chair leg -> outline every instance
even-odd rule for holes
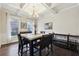
[[[21,46],[21,57],[23,54],[23,46]]]
[[[75,46],[75,52],[77,52],[78,54],[77,45],[75,45]]]
[[[20,52],[20,43],[18,46],[18,56]]]
[[[41,48],[39,51],[39,55],[41,56]]]
[[[51,43],[51,50],[52,54],[51,52],[52,55],[54,53],[53,49],[53,45]]]
[[[53,53],[53,45],[51,43],[51,50]]]

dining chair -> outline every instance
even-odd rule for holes
[[[45,34],[45,31],[40,31],[41,34]]]
[[[19,41],[18,48],[18,55],[21,55],[22,57],[24,50],[23,52],[24,47],[24,45],[26,49],[28,49],[28,47],[29,41],[25,38],[20,35],[22,34],[18,34],[18,43]],[[27,50],[25,50],[27,51],[29,50]]]
[[[51,36],[48,34],[47,35],[43,35],[39,43],[35,45],[34,46],[34,47],[38,47],[39,54],[41,57],[42,53],[42,49],[43,50],[47,48],[48,50],[46,55],[50,54],[49,53],[50,46],[51,44],[51,52],[52,50],[52,36],[51,38],[52,34]]]

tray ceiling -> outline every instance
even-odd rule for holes
[[[76,5],[79,5],[79,4],[75,3],[5,3],[3,4],[5,9],[6,7],[8,10],[12,10],[13,11],[17,14],[21,14],[19,15],[24,14],[30,15],[29,16],[33,14],[33,10],[35,10],[36,13],[40,15],[41,14],[45,13],[47,11],[52,12],[50,13],[54,14],[66,9]]]

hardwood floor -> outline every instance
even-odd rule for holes
[[[0,49],[0,56],[18,56],[18,44],[17,43],[13,43],[15,44],[6,45],[1,48]]]
[[[7,45],[2,47],[1,49],[0,47],[0,56],[18,56],[18,43],[14,43],[14,44]],[[78,54],[69,50],[58,47],[54,45],[53,48],[53,54],[48,55],[50,56],[78,56]],[[50,53],[51,53],[51,52],[50,51]]]

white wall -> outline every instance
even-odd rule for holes
[[[1,45],[4,41],[4,44],[7,43],[7,15],[4,11],[4,10],[1,9],[0,11],[1,13],[0,18],[1,16],[0,21],[0,31],[1,29],[0,33],[1,39],[0,38],[1,42]],[[6,39],[6,40],[5,41],[5,39]]]
[[[53,28],[52,30],[45,30],[44,25],[45,23],[52,22],[53,24],[53,20],[51,19],[42,19],[44,20],[40,19],[42,20],[39,19],[38,24],[37,30],[39,34],[41,30],[42,31],[45,31],[47,33],[53,32]],[[52,27],[53,27],[53,26],[52,25]]]
[[[58,13],[58,14],[53,17],[55,18],[48,17],[50,18],[44,19],[41,18],[41,20],[39,20],[38,27],[38,31],[44,30],[44,23],[49,22],[53,22],[53,30],[51,31],[58,33],[69,34],[67,33],[79,35],[79,6],[71,8],[70,9],[64,10],[63,11]],[[47,14],[47,16],[49,15],[51,14]]]
[[[0,30],[0,48],[1,46],[1,28]],[[1,19],[1,12],[0,13],[0,21]],[[1,27],[1,22],[0,24],[0,29]],[[0,10],[1,11],[1,7]]]
[[[64,33],[77,34],[75,35],[79,34],[79,30],[78,32],[79,26],[79,15],[78,17],[79,13],[79,6],[77,7],[76,7],[69,9],[65,10],[61,12],[57,15],[55,17],[53,23],[54,21],[54,27],[53,31],[59,33]]]

